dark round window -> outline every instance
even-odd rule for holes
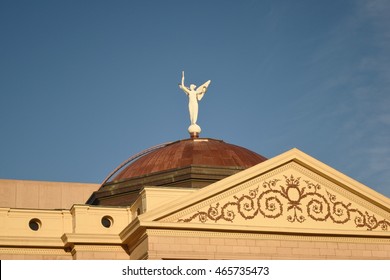
[[[105,216],[101,219],[101,223],[104,227],[109,228],[113,225],[113,218],[109,216]]]
[[[34,231],[38,231],[41,227],[41,221],[39,219],[33,218],[35,219],[31,219],[29,222],[29,228]]]

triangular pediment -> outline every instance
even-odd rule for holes
[[[217,229],[281,232],[295,232],[310,233],[380,235],[390,236],[390,206],[389,199],[296,149],[294,149],[277,157],[270,159],[251,168],[229,177],[153,211],[140,216],[140,222],[154,222],[180,228]]]

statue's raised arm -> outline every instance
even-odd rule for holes
[[[183,90],[186,94],[188,96],[190,94],[189,90],[184,84],[185,77],[184,75],[184,71],[182,71],[182,75],[181,84],[179,84],[179,88]]]

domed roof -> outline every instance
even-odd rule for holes
[[[136,177],[143,176],[158,172],[191,166],[233,167],[242,169],[250,167],[266,160],[266,158],[254,152],[242,147],[226,143],[221,140],[206,138],[193,138],[177,141],[169,144],[144,155],[126,166],[116,175],[109,181],[120,181]]]

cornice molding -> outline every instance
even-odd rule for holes
[[[66,233],[62,235],[61,239],[65,247],[71,247],[75,245],[76,244],[89,244],[110,245],[121,245],[122,243],[121,239],[120,239],[119,235],[115,234],[80,234],[70,233]]]
[[[359,243],[382,244],[390,245],[390,238],[378,238],[374,236],[342,236],[326,235],[320,234],[316,235],[310,234],[311,235],[303,234],[285,233],[249,232],[251,231],[243,232],[221,231],[210,231],[195,229],[188,230],[186,229],[182,230],[174,229],[159,229],[156,228],[152,229],[147,229],[147,236],[181,237],[206,238],[227,238],[249,240],[247,239],[262,240],[296,241],[315,242],[332,242]]]
[[[0,236],[0,246],[13,246],[18,247],[16,246],[27,247],[55,247],[60,248],[64,247],[64,243],[62,242],[61,238],[49,237],[44,237],[24,236]]]

